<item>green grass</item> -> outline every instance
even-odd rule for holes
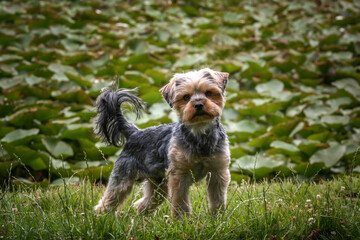
[[[25,186],[11,191],[6,190],[1,193],[0,208],[0,238],[11,239],[127,239],[307,239],[357,239],[360,235],[360,204],[359,199],[360,179],[358,177],[337,179],[315,183],[285,180],[267,181],[260,183],[251,183],[245,182],[240,185],[233,183],[229,186],[227,211],[213,218],[208,209],[205,188],[205,183],[195,184],[191,190],[193,213],[191,217],[180,220],[172,218],[170,214],[170,203],[166,200],[155,213],[148,215],[137,215],[133,208],[133,203],[142,196],[141,187],[136,187],[129,198],[116,214],[112,213],[102,215],[98,215],[92,210],[104,190],[104,186],[91,185],[87,180],[77,184],[58,187],[31,189]]]

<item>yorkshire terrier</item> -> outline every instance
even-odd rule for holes
[[[227,135],[220,121],[220,117],[225,103],[225,90],[228,79],[228,73],[214,71],[207,68],[201,70],[175,75],[160,91],[166,101],[177,114],[179,122],[141,129],[126,120],[121,110],[121,104],[126,103],[131,104],[138,117],[143,109],[144,103],[141,99],[131,94],[131,90],[117,90],[107,89],[100,94],[96,101],[97,112],[95,133],[105,142],[118,147],[123,146],[123,150],[114,165],[105,193],[94,209],[98,212],[113,211],[122,204],[130,193],[135,182],[146,180],[144,188],[144,197],[133,204],[139,213],[154,210],[162,201],[168,197],[171,204],[171,211],[176,217],[191,213],[191,205],[189,197],[189,188],[193,183],[202,179],[206,176],[210,211],[214,214],[225,209],[226,205],[227,189],[230,179],[229,165],[230,161],[230,153]]]

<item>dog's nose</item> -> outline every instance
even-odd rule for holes
[[[195,104],[194,105],[195,109],[198,111],[202,110],[204,105],[204,104],[200,102]]]

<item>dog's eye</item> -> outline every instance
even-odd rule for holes
[[[205,94],[206,97],[208,97],[212,96],[212,92],[210,91],[206,91]]]
[[[185,101],[189,101],[190,100],[190,96],[191,95],[187,94],[183,96],[183,100]]]

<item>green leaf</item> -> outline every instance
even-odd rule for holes
[[[313,119],[317,119],[323,115],[327,115],[332,113],[337,109],[333,109],[321,103],[314,103],[316,104],[312,104],[305,109],[304,112],[304,113],[307,118]]]
[[[11,78],[0,80],[0,87],[4,89],[9,89],[22,83],[24,83],[24,77],[22,76],[16,76],[18,77]]]
[[[267,93],[271,95],[278,94],[283,91],[284,87],[284,84],[280,81],[275,79],[273,80],[272,80],[262,84],[258,84],[255,88],[258,93]]]
[[[276,125],[271,128],[270,132],[274,133],[274,135],[278,137],[285,136],[289,136],[294,129],[298,124],[300,120],[298,119],[294,119],[289,121],[280,123]]]
[[[72,67],[59,64],[50,64],[48,67],[49,70],[55,73],[52,78],[58,81],[67,81],[69,80],[65,73],[69,73],[76,76],[78,75],[78,72],[73,68]]]
[[[346,150],[346,146],[336,143],[334,144],[333,144],[328,148],[317,151],[316,153],[312,155],[310,159],[310,163],[324,163],[325,167],[329,168],[335,165],[341,158],[344,154]]]
[[[55,169],[71,169],[71,168],[70,164],[66,161],[59,160],[51,158],[51,167]]]
[[[302,163],[297,165],[293,168],[297,173],[309,178],[314,176],[319,173],[324,166],[324,163],[320,162],[318,163],[312,163],[314,164],[306,163]]]
[[[25,77],[25,79],[28,84],[28,85],[32,86],[42,82],[46,80],[43,78],[32,75],[28,75],[30,76]]]
[[[331,126],[337,125],[341,125],[343,126],[348,125],[350,121],[350,117],[348,116],[344,116],[332,115],[330,116],[323,116],[321,119],[321,121]]]
[[[331,133],[329,131],[325,130],[325,131],[318,133],[311,134],[311,135],[306,138],[309,140],[313,140],[317,141],[324,142],[328,141],[331,135]]]
[[[255,174],[256,179],[257,178],[261,178],[268,175],[269,174],[276,171],[278,167],[285,166],[286,164],[286,159],[278,155],[271,156],[261,155],[256,155],[254,156],[248,155],[235,160],[235,161],[231,166],[231,170],[233,171],[240,172],[245,171],[245,173],[250,174]]]
[[[349,93],[358,101],[360,101],[360,87],[359,83],[355,80],[351,78],[346,78],[331,83],[339,89],[343,89]]]
[[[268,132],[258,137],[251,140],[248,144],[250,146],[260,148],[269,148],[270,145],[274,138],[273,134],[270,132]]]
[[[199,65],[204,61],[206,60],[206,54],[195,54],[193,55],[185,55],[181,57],[175,62],[174,67],[174,68],[183,67],[187,67],[195,65]]]
[[[120,150],[116,147],[112,146],[107,146],[105,143],[101,142],[97,142],[95,145],[95,146],[99,151],[100,152],[102,153],[100,154],[109,155],[113,155],[118,151]]]
[[[24,130],[26,129],[18,129],[11,132],[5,135],[1,140],[3,142],[15,144],[24,144],[32,139],[33,137],[38,135],[39,131],[39,129],[37,129],[33,128],[35,129]]]
[[[342,98],[337,98],[328,100],[327,99],[326,104],[330,106],[334,109],[338,109],[343,105],[347,105],[352,103],[352,100],[350,98],[346,97],[340,97]]]
[[[295,145],[291,144],[281,141],[276,140],[270,144],[270,147],[274,148],[271,153],[279,154],[283,154],[292,155],[300,152],[299,151],[299,150]]]
[[[87,124],[70,124],[72,125],[68,125],[61,130],[60,133],[60,137],[63,139],[69,139],[76,140],[80,138],[91,139],[93,138],[93,128],[91,125]]]
[[[12,146],[11,144],[7,143],[3,143],[4,148],[9,154],[12,158],[20,161],[34,170],[43,170],[48,169],[48,163],[49,159],[48,155],[38,151],[36,151],[25,146]]]
[[[42,140],[42,142],[48,151],[55,157],[63,157],[65,158],[69,156],[73,156],[74,153],[71,147],[71,146],[66,143],[55,138],[49,137],[44,137]]]
[[[272,76],[272,74],[266,66],[262,66],[258,63],[250,61],[246,63],[248,64],[248,65],[241,75],[244,78],[250,79],[257,78],[266,80],[270,80]]]
[[[63,178],[57,179],[53,181],[52,181],[50,185],[53,186],[61,186],[73,184],[76,184],[80,182],[80,178],[78,177],[72,177],[70,178]]]
[[[19,162],[17,161],[8,161],[6,162],[0,162],[0,179],[4,179],[9,177],[9,175],[13,169],[14,169],[18,166]]]
[[[100,179],[104,179],[107,181],[108,181],[113,168],[113,164],[109,164],[105,166],[95,167],[96,166],[81,169],[76,172],[76,176],[83,178],[87,178],[91,181],[95,181]]]
[[[232,181],[236,181],[238,184],[242,184],[244,180],[245,182],[249,180],[250,178],[249,176],[233,172],[231,174],[231,179]]]
[[[71,81],[75,82],[75,83],[84,88],[88,88],[92,86],[92,83],[89,81],[80,77],[69,73],[65,73],[66,77]]]
[[[144,41],[140,39],[132,39],[127,42],[127,45],[135,55],[138,55],[146,53],[149,51],[148,48],[148,44]]]
[[[104,161],[78,161],[75,165],[76,167],[83,168],[94,167],[98,167],[104,163],[106,162]]]
[[[235,147],[237,148],[232,148],[231,151],[231,157],[237,159],[235,158],[239,158],[247,155],[246,151],[244,151],[244,149],[240,147]]]
[[[317,141],[313,141],[303,140],[302,141],[298,146],[298,148],[308,156],[310,156],[314,154],[317,151],[321,149],[329,147],[330,146],[326,143],[322,143]]]
[[[89,140],[90,139],[79,138],[78,141],[80,143],[82,150],[82,151],[86,153],[86,156],[88,160],[97,160],[102,158],[101,152],[96,147],[94,142]]]
[[[239,122],[228,122],[226,126],[226,130],[229,132],[241,132],[250,133],[254,133],[259,130],[262,129],[262,126],[258,124],[254,121],[248,120],[243,120]]]

